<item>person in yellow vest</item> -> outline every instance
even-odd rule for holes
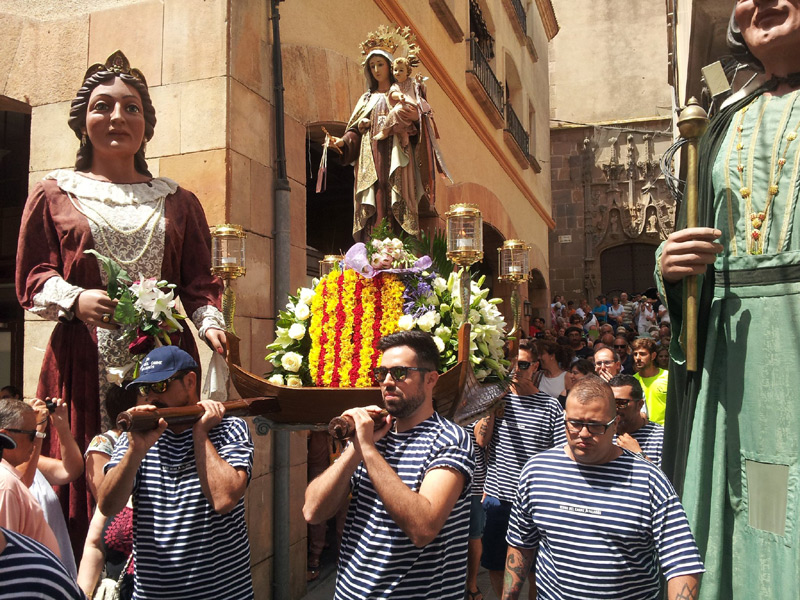
[[[647,411],[647,415],[650,420],[663,426],[665,418],[667,390],[669,371],[659,368],[656,362],[658,347],[652,338],[639,338],[632,342],[634,367],[636,371],[635,378],[639,380],[645,395],[645,404]]]

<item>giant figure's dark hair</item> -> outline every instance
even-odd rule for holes
[[[86,122],[86,115],[90,96],[93,90],[101,84],[109,82],[116,76],[136,89],[141,98],[145,127],[144,139],[141,146],[134,156],[134,165],[137,172],[147,176],[152,176],[147,167],[145,156],[146,142],[152,138],[156,121],[155,110],[152,103],[146,83],[129,74],[103,70],[90,75],[84,82],[72,102],[68,122],[69,127],[73,130],[78,138],[82,138]],[[77,153],[75,167],[76,171],[86,171],[92,166],[92,143],[87,139],[85,144],[81,145]]]

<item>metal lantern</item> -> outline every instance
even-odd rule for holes
[[[445,215],[447,219],[447,256],[453,263],[463,267],[467,267],[483,259],[482,216],[477,206],[472,204],[456,204],[451,206],[449,211]]]
[[[518,289],[519,284],[528,280],[529,266],[529,255],[530,247],[521,240],[512,239],[504,241],[503,246],[498,249],[498,260],[500,269],[499,280],[511,283],[513,287],[511,292],[512,328],[508,335],[513,335],[520,327],[520,301]]]
[[[506,281],[517,284],[528,280],[529,264],[529,255],[530,247],[521,240],[512,239],[504,241],[503,246],[498,249],[498,255],[500,271],[499,278],[502,281]]]
[[[224,224],[211,228],[212,246],[212,261],[211,272],[224,280],[225,286],[223,294],[223,313],[227,330],[235,335],[234,324],[234,316],[236,300],[230,283],[233,279],[246,275],[246,253],[245,244],[247,235],[243,230],[242,225]]]
[[[319,261],[319,265],[320,279],[324,279],[326,277],[332,272],[340,269],[340,263],[346,258],[342,255],[325,255],[323,259]]]
[[[467,322],[469,316],[470,298],[470,280],[468,266],[483,259],[482,219],[481,213],[477,206],[472,204],[455,204],[446,212],[447,224],[447,257],[455,264],[461,267],[460,284],[460,294],[462,310],[462,323]]]

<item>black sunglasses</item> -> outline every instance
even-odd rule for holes
[[[628,406],[631,402],[635,402],[635,400],[631,398],[617,398],[615,400],[617,408],[624,408]]]
[[[620,345],[616,345],[615,343],[614,348],[618,349],[622,349],[627,348],[627,346],[626,344]]]
[[[137,390],[138,395],[142,397],[147,397],[151,389],[155,394],[161,394],[165,392],[172,381],[182,378],[187,373],[183,372],[180,372],[167,379],[162,381],[146,384],[142,384],[138,385]]]
[[[601,435],[605,433],[611,425],[615,423],[616,417],[607,423],[586,422],[577,420],[565,419],[566,426],[570,433],[577,434],[585,427],[591,435]]]
[[[21,434],[28,435],[31,442],[32,442],[37,438],[41,439],[46,438],[46,433],[33,430],[26,430],[14,428],[5,428],[5,431]]]
[[[526,361],[517,361],[517,366],[519,370],[526,370],[530,368],[532,364],[532,362]]]
[[[390,374],[392,378],[395,382],[403,382],[407,377],[409,371],[417,371],[423,373],[430,372],[432,369],[423,368],[402,366],[384,367],[376,367],[373,371],[373,376],[376,382],[380,384],[384,382],[387,374]]]

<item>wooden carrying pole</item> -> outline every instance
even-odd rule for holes
[[[698,141],[705,131],[708,124],[707,114],[699,104],[696,98],[692,97],[680,114],[677,124],[682,137],[687,140],[687,169],[686,192],[684,199],[684,207],[687,217],[687,228],[698,227]],[[688,371],[697,371],[697,360],[698,276],[694,275],[685,278],[685,299],[684,322],[686,366]]]
[[[148,411],[127,411],[120,413],[117,419],[117,426],[122,432],[151,430],[157,428],[159,420],[163,417],[170,426],[194,424],[205,411],[201,406],[197,405],[159,409]],[[229,401],[224,403],[226,416],[254,416],[272,413],[280,410],[276,398],[257,398]]]

